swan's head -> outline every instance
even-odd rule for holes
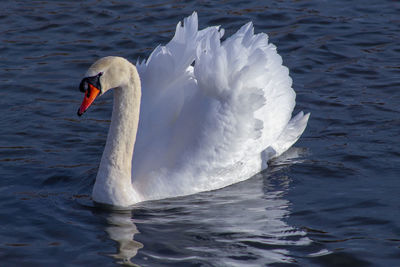
[[[114,88],[123,87],[129,80],[130,69],[129,66],[131,65],[127,60],[120,57],[113,57],[105,57],[98,60],[89,68],[81,82],[79,88],[81,92],[86,93],[77,114],[80,116],[85,112],[94,101],[96,97],[103,94],[109,90]]]

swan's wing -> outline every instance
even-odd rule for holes
[[[268,37],[265,33],[254,34],[254,29],[251,22],[243,26],[238,32],[221,44],[217,36],[213,36],[207,40],[206,49],[198,50],[195,70],[196,78],[200,86],[207,94],[224,101],[229,101],[229,107],[237,112],[235,113],[237,124],[236,133],[244,133],[243,136],[236,134],[235,138],[248,139],[244,144],[245,148],[256,155],[261,152],[263,163],[269,159],[278,156],[284,152],[296,142],[306,127],[310,115],[301,112],[291,119],[291,115],[295,105],[295,93],[292,87],[292,80],[289,75],[289,69],[282,65],[282,59],[273,44],[268,43]],[[209,66],[216,66],[211,72]],[[262,164],[265,169],[266,164]]]
[[[185,177],[195,172],[198,186],[202,190],[213,189],[227,185],[249,177],[267,166],[266,162],[269,158],[277,156],[290,147],[298,138],[305,128],[309,116],[300,114],[289,123],[295,104],[295,95],[288,69],[282,65],[282,59],[277,52],[274,45],[268,43],[268,37],[265,33],[255,34],[252,23],[248,23],[232,36],[221,43],[220,36],[217,31],[209,32],[197,48],[194,69],[194,75],[199,89],[194,97],[186,100],[181,117],[183,124],[177,129],[185,129],[183,125],[190,125],[190,136],[196,136],[196,142],[189,143],[184,151],[182,161],[188,164],[182,168]],[[204,183],[202,183],[201,174],[204,174]],[[223,172],[223,180],[219,172]]]
[[[218,27],[210,27],[204,30],[198,31],[198,18],[195,11],[192,15],[184,19],[183,24],[179,22],[176,27],[176,31],[174,36],[170,42],[164,46],[159,45],[151,54],[148,59],[141,62],[137,62],[136,66],[141,79],[142,93],[139,127],[135,147],[135,156],[133,160],[133,168],[134,176],[138,177],[147,175],[149,171],[172,165],[177,159],[171,156],[171,141],[173,128],[176,128],[176,122],[181,115],[186,98],[190,97],[198,88],[197,83],[194,78],[191,64],[195,61],[197,47],[203,38],[211,31],[218,31]],[[220,31],[221,37],[224,31]]]
[[[213,26],[201,31],[197,31],[197,17],[195,13],[184,21],[184,28],[178,23],[176,35],[166,47],[158,47],[146,62],[139,64],[138,69],[142,79],[143,93],[140,124],[135,153],[133,171],[135,178],[134,183],[144,194],[151,191],[151,198],[174,196],[215,189],[246,179],[266,167],[266,160],[281,153],[293,144],[305,128],[308,117],[301,114],[289,123],[295,103],[295,93],[291,87],[292,81],[274,45],[268,43],[267,34],[255,34],[251,23],[246,24],[234,35],[221,43],[223,31]]]
[[[174,36],[170,42],[164,46],[159,45],[151,54],[148,59],[141,62],[137,62],[137,69],[141,78],[142,88],[142,99],[143,107],[140,114],[145,118],[142,123],[148,123],[152,124],[153,130],[162,129],[167,125],[174,121],[181,111],[185,98],[186,92],[196,86],[193,76],[188,70],[189,66],[194,62],[196,54],[196,49],[203,37],[212,31],[217,31],[218,27],[210,27],[198,32],[198,19],[197,14],[195,11],[192,15],[184,19],[184,25],[180,21],[176,27],[176,31]]]

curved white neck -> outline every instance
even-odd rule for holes
[[[104,151],[102,157],[93,191],[93,198],[96,202],[105,203],[112,203],[119,206],[126,206],[139,201],[140,195],[138,195],[132,187],[132,159],[138,126],[141,94],[140,81],[136,68],[130,64],[130,71],[129,72],[130,76],[128,80],[125,84],[113,90],[114,92],[114,101],[111,122]]]

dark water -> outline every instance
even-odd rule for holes
[[[400,5],[398,1],[321,1],[317,0],[275,1],[150,1],[140,4],[136,1],[1,1],[0,18],[0,106],[1,110],[0,169],[0,266],[112,266],[122,263],[146,266],[400,266],[400,147]],[[229,35],[250,19],[254,22],[257,32],[267,32],[290,70],[297,96],[297,109],[312,113],[308,127],[296,146],[284,157],[272,163],[268,170],[244,182],[219,190],[180,198],[144,203],[127,212],[96,208],[90,199],[91,190],[104,145],[111,113],[112,94],[101,97],[87,115],[79,119],[75,115],[82,96],[78,91],[78,84],[89,65],[97,58],[108,55],[119,55],[135,61],[148,55],[157,44],[166,42],[171,38],[177,22],[194,11],[198,10],[201,27],[221,23]]]

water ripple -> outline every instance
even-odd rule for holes
[[[84,0],[79,2],[67,1],[17,1],[5,0],[0,11],[0,81],[3,86],[0,96],[2,138],[0,142],[0,202],[3,206],[0,210],[0,259],[5,266],[44,265],[93,265],[112,266],[116,264],[148,266],[262,266],[279,264],[297,266],[394,266],[398,264],[399,232],[398,206],[400,151],[396,142],[400,132],[399,62],[400,38],[398,33],[400,8],[395,2],[367,0],[362,2],[330,1],[214,1],[184,2],[164,0],[137,2]],[[267,32],[290,70],[297,96],[297,110],[311,111],[312,115],[306,133],[295,146],[308,149],[298,149],[272,162],[269,170],[245,182],[220,190],[182,198],[143,203],[128,211],[119,211],[93,204],[90,196],[110,122],[112,95],[105,95],[94,107],[89,118],[76,119],[75,114],[81,99],[77,86],[88,66],[100,56],[119,55],[134,60],[147,57],[157,44],[166,42],[171,38],[177,22],[195,10],[199,12],[200,27],[221,24],[229,35],[250,20],[254,22],[256,32]]]

